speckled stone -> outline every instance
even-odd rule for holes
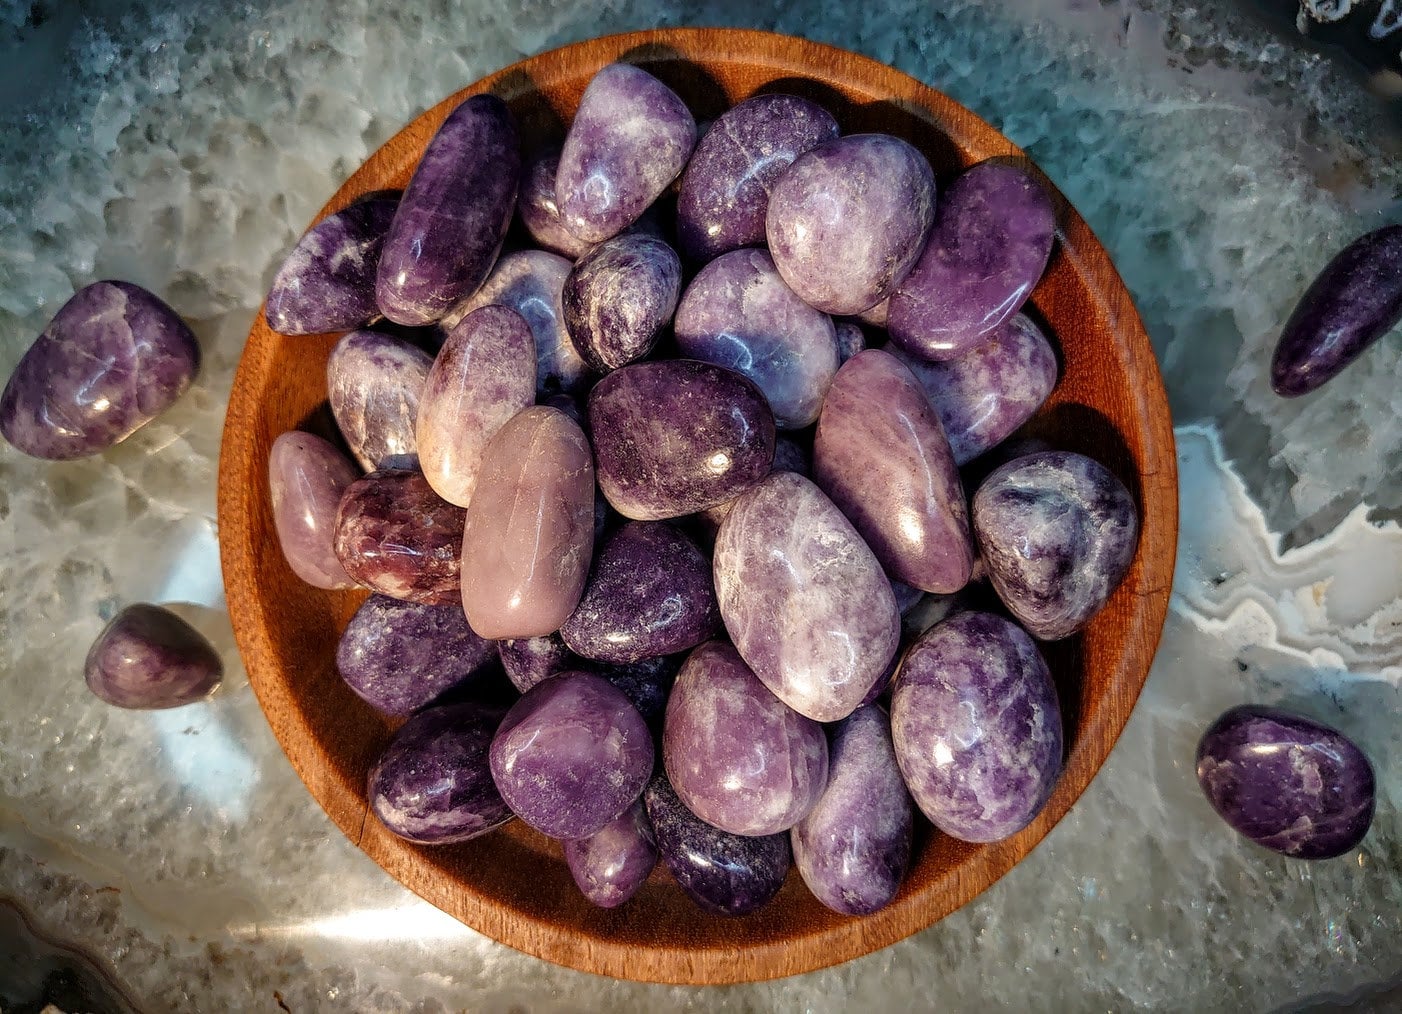
[[[626,233],[600,243],[577,261],[565,282],[562,297],[565,324],[575,348],[589,366],[600,373],[621,367],[650,353],[664,327],[671,321],[681,290],[681,262],[675,251],[661,239],[644,233]]]
[[[1050,451],[1023,456],[1000,467],[985,480],[973,498],[972,523],[979,550],[1000,598],[1030,633],[1042,640],[1059,640],[1081,629],[1102,608],[1127,573],[1138,541],[1138,516],[1134,501],[1122,483],[1099,462],[1072,452]]]
[[[0,395],[0,434],[18,451],[39,459],[68,460],[97,454],[118,443],[168,409],[190,386],[200,366],[200,350],[190,329],[168,305],[142,287],[122,281],[97,281],[77,291],[61,308],[17,364]]]
[[[134,604],[119,611],[96,638],[87,655],[84,667],[85,682],[93,694],[112,705],[128,709],[152,710],[179,707],[207,697],[219,686],[224,672],[221,659],[209,641],[183,619],[164,607],[148,604]]]
[[[837,341],[839,365],[846,362],[858,353],[867,347],[865,333],[859,325],[849,321],[836,321],[835,326],[835,332]]]
[[[660,735],[666,706],[678,672],[686,657],[685,652],[672,655],[649,658],[630,663],[606,664],[585,661],[583,667],[594,669],[624,694],[639,712],[655,735]]]
[[[327,381],[330,406],[337,425],[358,462],[368,472],[385,464],[403,468],[417,463],[416,422],[421,397],[433,360],[427,353],[399,338],[372,329],[349,332],[337,342],[327,361]]]
[[[1016,625],[989,613],[961,612],[929,629],[907,652],[892,689],[891,722],[894,750],[906,784],[917,805],[938,829],[964,841],[989,842],[1005,839],[1029,824],[1048,800],[1062,767],[1062,727],[1057,695],[1048,670],[1032,639]]]
[[[615,908],[630,899],[642,886],[657,863],[658,855],[654,832],[640,798],[620,816],[591,837],[566,841],[563,846],[564,857],[575,883],[588,900],[602,908]]]
[[[524,693],[543,680],[563,671],[584,667],[578,657],[567,646],[557,631],[542,636],[504,639],[495,642],[500,660],[509,679],[518,691]]]
[[[361,476],[354,464],[332,444],[314,434],[292,431],[281,435],[274,441],[269,458],[269,485],[274,524],[283,556],[299,578],[315,587],[334,590],[355,587],[356,583],[346,572],[334,550],[335,520],[344,491]]]
[[[537,245],[548,251],[573,260],[578,259],[593,246],[592,242],[577,237],[566,228],[561,220],[556,195],[556,179],[561,150],[558,145],[545,148],[527,160],[523,168],[518,197],[518,213],[526,230]]]

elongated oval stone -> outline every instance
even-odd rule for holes
[[[491,437],[517,413],[534,403],[536,392],[536,355],[533,337],[523,317],[506,306],[490,305],[469,313],[450,331],[429,372],[420,400],[415,432],[421,470],[435,491],[448,502],[465,507],[471,502],[484,449]]]
[[[357,468],[333,445],[316,435],[295,431],[281,434],[274,442],[269,459],[269,482],[275,530],[285,559],[299,578],[317,588],[338,589],[355,587],[355,583],[346,572],[334,550],[335,522],[341,499],[346,489],[361,476]]]
[[[513,214],[520,171],[520,153],[516,127],[510,111],[500,98],[486,94],[470,97],[451,112],[430,141],[406,189],[386,237],[377,274],[376,295],[381,312],[397,323],[414,326],[432,323],[482,285],[496,259]]]
[[[958,360],[935,362],[911,355],[892,342],[885,349],[907,366],[922,386],[941,421],[957,465],[962,466],[1001,443],[1037,411],[1055,386],[1058,369],[1055,351],[1035,323],[1020,313],[1001,326]]]
[[[1047,451],[1018,458],[994,470],[973,497],[973,529],[989,576],[1002,601],[1032,635],[1042,640],[1059,640],[1081,629],[1104,605],[1129,570],[1138,539],[1138,515],[1132,496],[1119,480],[1097,461],[1071,452]]]
[[[801,97],[784,94],[763,94],[744,100],[723,113],[701,137],[682,177],[677,206],[677,237],[684,252],[694,260],[705,261],[741,247],[762,245],[765,241],[765,219],[771,190],[779,175],[800,155],[820,143],[839,137],[839,126],[827,110]]]
[[[862,352],[840,368],[824,402],[814,444],[813,471],[815,481],[854,525],[890,577],[928,592],[953,593],[967,584],[974,560],[965,499],[957,468],[940,422],[921,387],[906,367],[887,352],[873,349]]]
[[[1284,397],[1296,397],[1312,392],[1346,368],[1370,346],[1402,320],[1402,225],[1392,225],[1369,233],[1351,243],[1328,264],[1306,291],[1282,330],[1271,364],[1271,384],[1276,393]]]
[[[773,459],[775,438],[773,416],[764,395],[746,378],[732,370],[693,360],[668,360],[630,364],[605,376],[590,393],[588,411],[598,464],[600,488],[612,507],[628,519],[653,520],[684,516],[730,500],[765,476]]]
[[[125,281],[98,281],[79,290],[62,307],[16,365],[0,397],[0,433],[18,451],[40,459],[69,460],[97,454],[118,443],[168,409],[188,388],[199,369],[200,353],[193,334],[173,309],[147,290]]]
[[[556,195],[556,179],[560,156],[560,147],[553,146],[542,150],[526,162],[519,187],[518,210],[524,226],[536,244],[548,251],[575,260],[588,251],[594,244],[576,236],[567,229],[561,220]]]
[[[345,334],[332,350],[327,365],[329,404],[342,434],[361,467],[370,472],[383,463],[399,467],[418,462],[415,432],[419,403],[433,360],[427,353],[394,336],[371,330],[361,330]]]
[[[577,262],[565,283],[562,299],[565,323],[575,348],[589,366],[602,374],[648,355],[676,308],[681,286],[681,262],[675,251],[660,239],[646,234],[630,233],[611,238],[592,249]]]
[[[886,671],[899,643],[900,619],[888,580],[873,554],[841,511],[812,482],[792,472],[776,472],[738,498],[718,532],[713,559],[717,595],[724,623],[741,657],[776,696],[799,713],[820,722],[838,721],[852,712]]]
[[[338,511],[334,539],[335,553],[348,574],[358,583],[393,598],[433,605],[446,605],[457,601],[459,594],[464,511],[438,497],[419,471],[389,469],[371,473],[347,488]]]
[[[1232,828],[1263,847],[1294,858],[1324,859],[1342,855],[1361,843],[1371,824],[1375,807],[1375,780],[1372,765],[1357,745],[1335,729],[1307,717],[1273,707],[1243,705],[1228,710],[1205,731],[1196,750],[1196,772],[1201,787],[1211,805]]]
[[[697,140],[694,117],[677,94],[652,75],[632,65],[615,62],[597,72],[585,90],[564,143],[557,172],[556,189],[559,214],[566,228],[578,237],[595,244],[616,235],[639,218],[642,214],[682,172]]]
[[[224,674],[221,658],[205,637],[180,617],[164,607],[148,604],[134,604],[119,611],[97,636],[86,657],[84,671],[86,685],[97,697],[117,707],[143,710],[179,707],[203,699],[218,687]]]
[[[658,853],[652,826],[640,798],[626,811],[591,837],[566,841],[562,847],[566,862],[576,884],[588,900],[601,907],[614,908],[629,900],[642,886],[656,865]]]
[[[1048,800],[1062,767],[1062,727],[1056,691],[1048,670],[1032,639],[1017,626],[995,615],[970,611],[957,614],[931,628],[907,651],[892,690],[891,721],[894,749],[904,780],[917,805],[939,830],[967,842],[990,842],[1007,838],[1029,824]]]
[[[1049,195],[1039,183],[1021,168],[987,161],[963,172],[944,194],[928,242],[918,262],[891,296],[887,325],[892,340],[913,355],[935,360],[959,359],[1020,309],[1045,271],[1054,239],[1056,222]]]
[[[774,414],[775,425],[782,429],[800,429],[814,422],[839,364],[835,326],[829,317],[807,305],[781,278],[770,255],[763,250],[745,249],[724,254],[707,264],[689,285],[677,310],[674,332],[678,346],[684,356],[727,367],[749,378],[764,394]]]
[[[798,157],[773,185],[766,217],[766,236],[777,269],[791,288],[811,306],[831,314],[858,314],[887,298],[904,279],[920,255],[934,218],[935,185],[932,171],[924,156],[907,142],[884,134],[857,134],[825,142]]]
[[[542,636],[558,629],[579,603],[589,571],[593,541],[595,475],[589,445],[581,429],[563,413],[542,405],[522,410],[496,433],[483,454],[477,488],[467,512],[462,544],[462,600],[470,624],[481,636],[494,639]]]
[[[398,206],[398,197],[370,197],[325,218],[304,234],[277,272],[265,303],[265,320],[272,330],[289,335],[303,335],[363,328],[381,315],[375,299],[377,273],[384,241]]]

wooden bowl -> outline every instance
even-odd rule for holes
[[[780,977],[836,964],[900,940],[956,910],[1007,872],[1040,841],[1087,787],[1125,725],[1145,678],[1164,622],[1174,564],[1177,520],[1175,448],[1165,394],[1149,340],[1122,281],[1085,222],[1048,183],[1058,202],[1061,230],[1049,269],[1030,302],[1064,352],[1063,377],[1028,431],[1102,460],[1127,483],[1141,507],[1142,535],[1128,578],[1081,636],[1045,648],[1061,694],[1067,734],[1067,766],[1047,806],[1030,826],[1009,840],[980,847],[928,832],[917,837],[910,876],[894,903],[865,919],[839,916],[817,903],[794,871],[775,900],[753,914],[733,919],[703,913],[659,870],[631,902],[611,912],[590,906],[575,889],[557,845],[517,822],[484,838],[456,846],[422,847],[395,838],[367,813],[366,775],[393,728],[340,681],[332,661],[340,632],[364,594],[321,592],[298,581],[283,560],[274,531],[266,470],[270,446],[279,433],[306,425],[326,402],[324,366],[337,335],[289,338],[272,333],[258,313],[231,392],[220,465],[218,510],[227,601],[239,647],[268,721],[300,777],[343,832],[391,875],[426,900],[497,941],[562,965],[617,977],[669,983],[727,983]],[[594,72],[619,58],[640,64],[676,89],[702,120],[760,90],[794,91],[816,99],[835,113],[844,132],[883,131],[905,137],[926,153],[942,183],[962,167],[992,157],[1026,161],[1019,149],[967,109],[900,72],[858,55],[794,38],[740,30],[670,29],[593,39],[522,61],[455,94],[424,113],[376,152],[331,198],[317,220],[370,191],[404,186],[430,137],[452,108],[469,95],[494,91],[513,107],[527,147],[562,129]]]

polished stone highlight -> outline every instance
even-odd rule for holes
[[[90,692],[110,704],[127,709],[152,710],[179,707],[208,697],[220,684],[224,673],[221,659],[207,639],[180,617],[162,606],[147,604],[134,604],[119,611],[97,636],[87,655],[83,672]]]
[[[658,852],[651,822],[640,798],[626,811],[599,831],[586,838],[566,841],[563,846],[564,857],[574,881],[588,900],[602,908],[614,908],[629,900],[642,886],[657,863]]]
[[[349,332],[336,343],[327,362],[327,382],[330,406],[339,430],[362,468],[369,472],[380,467],[405,467],[417,464],[416,423],[419,403],[433,360],[427,353],[399,338],[372,329]]]
[[[524,164],[518,195],[518,213],[527,231],[538,246],[552,253],[576,260],[588,251],[594,244],[571,233],[562,222],[556,197],[556,181],[561,149],[557,146],[550,146],[540,151]]]
[[[299,578],[315,587],[331,590],[355,587],[356,583],[346,572],[334,550],[335,520],[344,491],[361,476],[359,470],[338,448],[315,434],[293,431],[281,435],[274,441],[269,458],[269,486],[274,525],[284,558]]]
[[[655,345],[663,328],[672,320],[681,290],[681,262],[675,251],[659,238],[641,233],[627,233],[602,242],[578,260],[565,282],[562,297],[565,324],[576,350],[595,372],[604,373],[645,357]]]

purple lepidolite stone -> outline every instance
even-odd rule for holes
[[[90,649],[85,662],[85,680],[92,693],[110,704],[127,709],[162,709],[183,706],[208,696],[221,682],[223,669],[220,657],[206,638],[173,612],[157,605],[135,604],[124,608],[107,624]]]
[[[675,251],[662,240],[646,234],[629,233],[604,241],[579,259],[565,282],[562,297],[564,320],[575,348],[592,369],[603,373],[648,355],[675,311],[681,287],[681,263]]]
[[[628,810],[590,837],[565,841],[563,850],[567,865],[577,885],[588,900],[604,908],[614,908],[630,899],[644,883],[656,865],[658,854],[652,826],[640,798]]]
[[[557,631],[543,636],[504,639],[495,642],[503,668],[515,688],[524,693],[542,681],[560,672],[584,667],[578,657],[566,645]]]
[[[350,331],[337,342],[327,361],[328,402],[341,432],[358,462],[368,471],[383,466],[403,467],[417,462],[415,431],[419,403],[433,360],[427,353],[399,338],[372,330]]]
[[[865,334],[860,326],[850,321],[837,321],[835,325],[835,332],[837,337],[839,365],[849,360],[867,347]]]
[[[561,150],[557,146],[546,148],[528,160],[523,169],[518,198],[518,211],[526,229],[537,244],[546,250],[573,260],[587,252],[593,244],[576,236],[566,228],[561,220],[556,195],[556,180]]]
[[[334,551],[335,520],[344,491],[360,477],[359,470],[341,451],[324,439],[309,433],[294,431],[280,435],[274,442],[269,459],[269,483],[275,528],[284,557],[298,577],[315,587],[326,589],[354,588],[356,582],[349,577]]]

